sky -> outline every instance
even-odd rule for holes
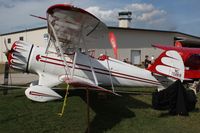
[[[39,27],[47,25],[46,21],[31,17],[30,14],[46,17],[46,11],[48,7],[54,4],[65,3],[71,4],[77,7],[82,8],[93,14],[109,26],[118,26],[118,11],[132,11],[132,20],[130,26],[132,28],[151,29],[160,30],[175,31],[184,33],[189,34],[200,37],[200,0],[0,0],[0,34],[1,34]]]

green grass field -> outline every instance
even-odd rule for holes
[[[151,94],[154,89],[144,89],[140,92],[138,88],[130,94],[121,93],[121,97],[110,95],[107,96],[107,98],[102,98],[95,93],[90,93],[90,133],[134,133],[132,132],[140,133],[200,133],[200,113],[198,109],[200,108],[200,103],[198,102],[196,106],[196,110],[190,113],[189,117],[179,116],[169,116],[166,111],[157,111],[152,109],[151,102]],[[0,91],[0,133],[69,133],[82,133],[86,132],[87,126],[87,106],[85,100],[85,95],[83,91],[70,91],[70,97],[69,95],[67,106],[63,117],[59,117],[57,114],[61,109],[62,105],[62,101],[57,101],[45,103],[39,103],[33,102],[27,99],[24,94],[24,89],[16,90],[9,91],[9,94],[5,96],[2,95],[2,91]],[[198,101],[200,97],[198,94]]]

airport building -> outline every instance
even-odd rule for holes
[[[179,38],[186,38],[190,40],[194,40],[196,42],[200,42],[200,37],[194,36],[187,34],[179,32],[173,31],[151,30],[147,29],[143,29],[129,28],[129,24],[131,20],[131,12],[120,12],[119,15],[119,27],[108,27],[108,32],[113,32],[116,38],[117,43],[118,47],[118,51],[119,59],[123,60],[127,58],[132,64],[139,65],[143,62],[146,55],[156,58],[161,52],[161,50],[156,49],[151,46],[153,44],[174,45],[176,40]],[[45,47],[47,44],[48,38],[48,34],[47,27],[40,27],[38,28],[28,29],[20,31],[10,33],[2,34],[0,36],[0,62],[3,63],[6,61],[6,57],[3,53],[5,50],[4,40],[11,48],[11,46],[16,40],[22,40],[36,45]],[[101,53],[105,53],[105,48],[106,50],[108,55],[112,57],[114,57],[112,48],[110,44],[101,44],[97,43],[87,46],[88,49],[91,49],[95,51],[94,53],[95,57],[98,57]],[[199,43],[191,43],[194,45],[187,44],[189,43],[184,43],[184,45],[191,46],[200,47]]]

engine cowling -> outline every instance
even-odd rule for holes
[[[30,55],[33,47],[33,45],[22,41],[16,41],[12,46],[10,51],[9,52],[7,57],[8,59],[9,66],[15,69],[16,69],[27,72],[28,71],[28,67]]]
[[[63,97],[61,96],[50,88],[49,88],[45,86],[36,85],[34,86],[30,86],[30,87],[26,89],[25,94],[26,95],[28,99],[39,102],[44,102],[51,101],[55,100],[60,99]]]

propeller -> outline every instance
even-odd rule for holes
[[[11,75],[12,74],[8,72],[10,72],[10,67],[9,66],[10,64],[8,59],[9,57],[9,53],[11,52],[11,48],[10,50],[6,41],[6,38],[4,38],[5,51],[3,52],[6,56],[7,58],[7,62],[9,63],[5,63],[4,74],[4,78],[5,76],[4,80],[4,84],[7,85],[8,85],[8,80],[10,77],[10,82],[12,85]]]
[[[6,38],[4,38],[4,44],[7,52],[9,49],[6,42]]]
[[[6,51],[2,52],[6,55],[7,58],[8,56],[8,54],[10,50],[9,50],[6,40],[6,38],[4,38],[4,43]]]

